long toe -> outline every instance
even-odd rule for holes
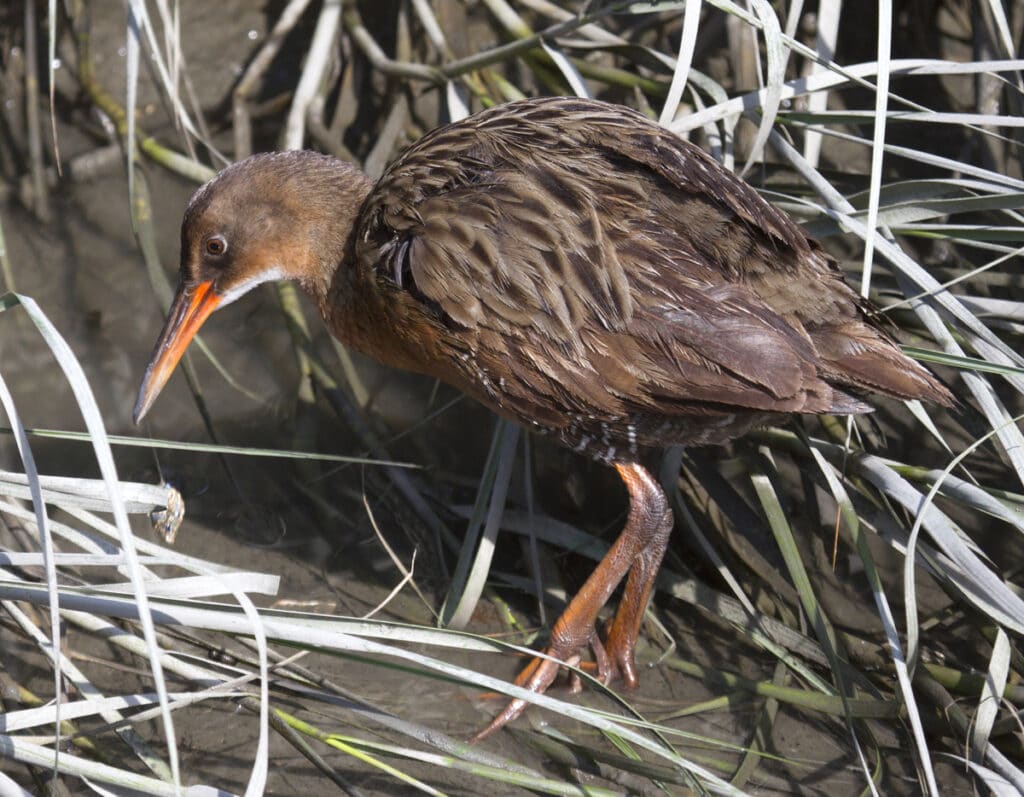
[[[555,678],[561,665],[560,661],[544,658],[534,658],[520,674],[516,679],[515,684],[537,694],[544,694]],[[470,743],[476,743],[486,738],[522,714],[529,704],[527,700],[520,698],[512,699],[504,710],[493,719],[489,725],[470,739]]]

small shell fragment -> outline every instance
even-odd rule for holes
[[[165,508],[152,511],[150,515],[154,529],[161,537],[166,544],[173,545],[185,514],[185,508],[184,501],[179,491],[165,482],[163,486],[167,491]]]

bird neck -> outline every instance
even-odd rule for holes
[[[337,159],[320,157],[309,162],[309,173],[296,183],[302,186],[302,195],[299,199],[300,217],[307,256],[299,268],[298,281],[302,289],[316,303],[324,317],[328,318],[331,286],[337,271],[342,268],[351,247],[362,205],[373,187],[373,181],[352,164]]]

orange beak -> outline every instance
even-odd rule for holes
[[[138,423],[146,414],[168,380],[191,341],[207,318],[219,305],[221,300],[214,290],[212,280],[192,285],[180,283],[172,303],[167,319],[158,339],[143,379],[133,413],[134,422]]]

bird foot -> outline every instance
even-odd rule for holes
[[[608,643],[603,643],[596,632],[588,642],[594,657],[593,665],[580,665],[579,669],[596,670],[596,679],[606,687],[616,681],[622,681],[625,687],[629,689],[635,688],[639,682],[636,672],[634,651],[635,645],[622,643],[612,630],[608,635]],[[572,694],[581,693],[583,686],[583,680],[577,671],[570,671],[570,690]]]
[[[614,625],[609,633],[607,645],[602,643],[595,629],[586,643],[593,653],[597,680],[606,686],[620,678],[628,689],[638,685],[634,654],[635,645],[621,642],[622,637],[614,633]],[[578,649],[567,653],[552,646],[544,652],[551,658],[534,657],[515,680],[514,684],[537,694],[544,694],[553,682],[561,666],[576,667],[581,663]],[[516,697],[485,728],[470,739],[470,743],[476,743],[483,740],[515,719],[528,707],[529,701]],[[571,694],[577,694],[582,691],[583,681],[578,672],[570,671],[569,684]]]
[[[563,666],[563,661],[537,657],[532,660],[514,681],[515,684],[536,694],[544,694],[555,678],[560,667]],[[486,738],[522,714],[529,704],[527,700],[515,697],[486,727],[470,739],[470,743],[474,744]],[[579,661],[579,655],[576,654],[564,661],[568,666],[575,666]],[[558,654],[547,651],[548,655],[555,656]]]

